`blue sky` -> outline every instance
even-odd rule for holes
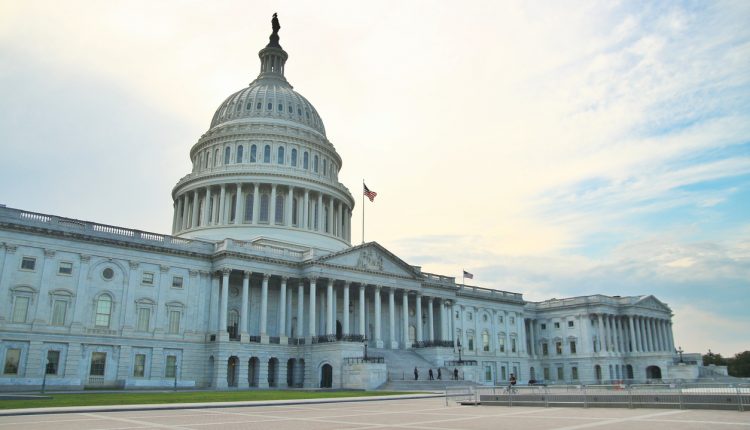
[[[376,240],[407,261],[428,271],[459,277],[464,268],[474,273],[477,285],[522,293],[531,300],[599,293],[611,295],[653,294],[674,309],[675,341],[688,351],[713,351],[728,355],[750,348],[750,102],[750,3],[745,1],[687,2],[394,2],[323,2],[259,1],[191,2],[1,1],[0,26],[0,205],[167,233],[171,224],[171,187],[190,170],[188,153],[225,97],[253,80],[259,67],[256,53],[267,42],[272,12],[280,13],[282,46],[291,54],[286,68],[289,81],[316,106],[344,163],[340,178],[358,198],[354,213],[352,238],[361,237],[359,184],[364,177],[379,197],[367,206],[366,240]]]

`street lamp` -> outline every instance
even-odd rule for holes
[[[683,350],[680,345],[676,351],[679,354],[680,358],[680,363],[684,363],[683,358]]]
[[[457,343],[459,355],[459,361],[458,359],[459,365],[461,365],[463,360],[462,359],[462,348],[460,340],[458,340]]]
[[[368,340],[366,336],[364,337],[363,337],[364,355],[364,361],[367,361],[368,357],[367,354]]]

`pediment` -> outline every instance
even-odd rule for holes
[[[336,266],[340,268],[349,268],[356,271],[372,272],[412,278],[418,278],[420,275],[417,270],[387,250],[376,242],[370,242],[316,259],[314,263]]]
[[[671,309],[664,303],[657,299],[652,295],[647,295],[649,296],[644,296],[638,300],[635,304],[642,307],[663,311],[671,312]]]

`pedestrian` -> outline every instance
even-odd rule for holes
[[[415,367],[414,370],[414,379],[417,380],[418,380],[418,376],[419,376],[417,367]]]
[[[454,375],[454,380],[458,380],[458,378],[459,372],[457,368],[454,368],[453,377]]]
[[[433,372],[434,371],[430,368],[428,372],[429,380],[434,380]]]
[[[438,368],[437,377],[438,380],[441,380],[441,370],[442,369]]]

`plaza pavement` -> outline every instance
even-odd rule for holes
[[[150,429],[189,430],[223,429],[324,430],[393,429],[451,430],[502,429],[525,430],[626,429],[691,430],[695,429],[750,430],[750,412],[703,410],[625,409],[599,409],[469,406],[445,405],[445,398],[408,398],[384,400],[316,402],[297,402],[293,404],[266,402],[266,405],[230,407],[202,404],[200,408],[175,409],[147,410],[134,410],[130,407],[124,407],[119,411],[83,411],[53,414],[11,415],[0,416],[0,430],[48,429],[53,430],[105,430]]]

